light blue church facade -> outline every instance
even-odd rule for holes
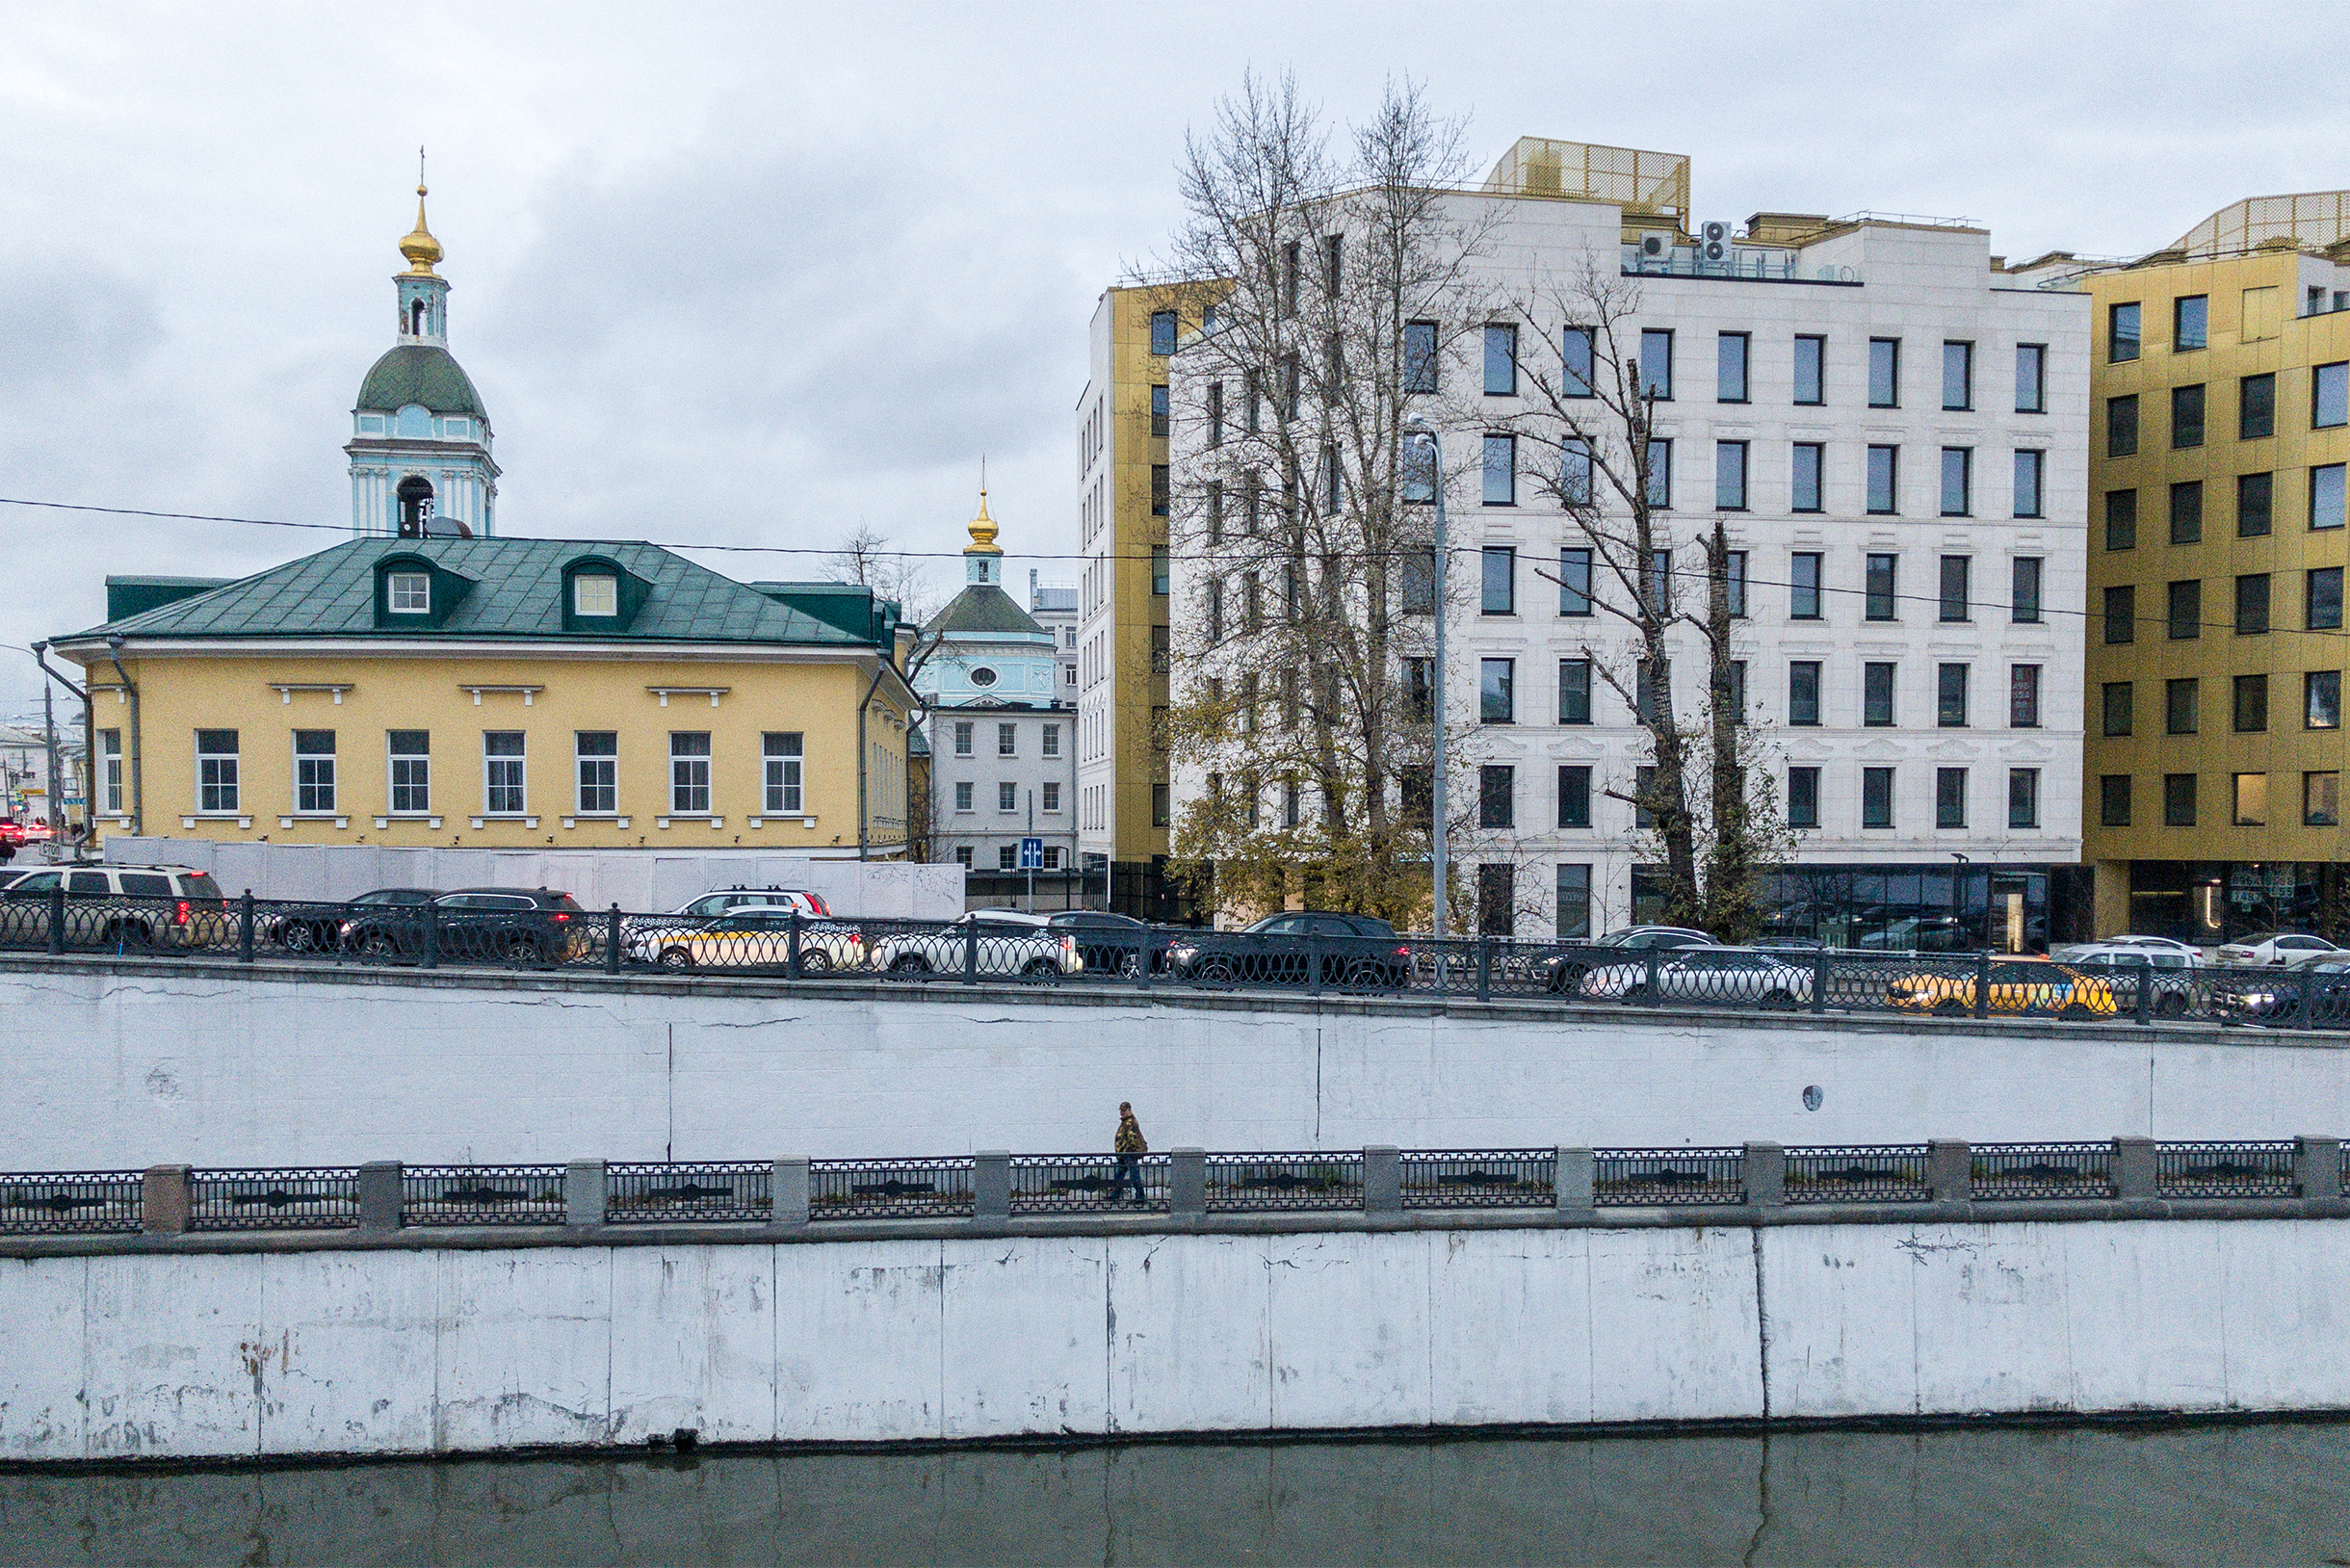
[[[352,437],[345,449],[350,461],[353,532],[364,536],[488,536],[494,534],[497,468],[491,454],[492,431],[486,411],[471,380],[447,349],[447,304],[450,283],[433,271],[443,248],[428,229],[421,183],[416,226],[398,247],[409,267],[395,277],[398,303],[397,343],[367,372],[352,413]]]

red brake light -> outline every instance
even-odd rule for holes
[[[190,904],[186,900],[177,901],[175,914],[175,924],[184,925],[188,922],[190,915]]]
[[[569,913],[565,912],[557,912],[554,916],[555,921],[559,923],[566,923],[571,917]]]

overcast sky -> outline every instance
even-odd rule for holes
[[[2143,252],[2240,196],[2350,186],[2350,102],[2339,87],[2337,9],[2102,6],[1298,5],[609,6],[11,7],[0,74],[0,496],[346,525],[348,415],[363,371],[393,341],[396,242],[412,221],[415,147],[431,147],[431,227],[447,248],[452,341],[495,424],[501,533],[826,549],[862,519],[909,549],[959,550],[983,452],[1013,573],[1071,581],[1077,536],[1075,406],[1086,378],[1086,327],[1101,287],[1160,249],[1177,216],[1172,170],[1184,135],[1246,70],[1292,68],[1335,120],[1367,111],[1392,73],[1421,77],[1439,110],[1467,116],[1480,170],[1524,133],[1688,153],[1699,217],[1864,209],[1976,218],[2004,254]],[[95,624],[108,572],[238,575],[336,541],[334,534],[0,509],[0,644]],[[39,704],[28,656],[0,647],[0,719]],[[814,575],[816,557],[702,556],[740,576]]]

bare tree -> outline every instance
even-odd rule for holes
[[[877,597],[899,602],[901,619],[919,625],[940,608],[923,562],[894,548],[889,537],[861,519],[823,563],[833,581],[859,584],[873,588]]]
[[[1447,200],[1463,171],[1460,124],[1433,117],[1413,84],[1392,85],[1376,116],[1335,140],[1291,78],[1250,77],[1219,107],[1212,129],[1188,138],[1180,178],[1188,217],[1173,242],[1172,272],[1225,285],[1209,325],[1176,355],[1172,402],[1178,457],[1170,483],[1170,548],[1181,568],[1171,650],[1174,699],[1161,737],[1194,781],[1174,831],[1176,871],[1210,906],[1277,908],[1292,897],[1406,922],[1426,909],[1430,738],[1426,687],[1433,623],[1428,490],[1408,443],[1414,422],[1450,423],[1422,378],[1480,317],[1471,269],[1486,231]]]
[[[1762,745],[1744,719],[1736,647],[1739,578],[1722,517],[1684,542],[1677,534],[1669,502],[1671,447],[1656,434],[1657,368],[1643,365],[1638,289],[1613,260],[1583,252],[1562,276],[1546,276],[1510,307],[1521,321],[1520,342],[1544,345],[1519,363],[1520,381],[1534,408],[1516,422],[1520,437],[1547,455],[1535,467],[1534,483],[1559,503],[1591,549],[1590,582],[1571,585],[1630,634],[1631,643],[1588,643],[1581,650],[1595,675],[1630,706],[1647,736],[1652,764],[1630,790],[1610,784],[1606,794],[1634,804],[1662,859],[1664,920],[1741,941],[1760,928],[1760,877],[1787,852],[1788,835],[1762,770],[1749,766]],[[1677,627],[1693,629],[1706,662],[1705,698],[1699,715],[1685,720],[1677,711],[1671,676]]]

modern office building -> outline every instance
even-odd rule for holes
[[[2128,265],[2089,270],[2078,281],[2094,301],[2085,857],[2094,867],[2097,930],[2173,934],[2204,942],[2280,926],[2343,931],[2341,672],[2344,666],[2345,465],[2350,463],[2350,191],[2239,200],[2168,247]]]
[[[1002,588],[1003,554],[983,489],[965,550],[967,586],[923,628],[924,641],[932,645],[913,678],[925,705],[930,797],[930,856],[977,870],[1015,872],[1023,837],[1041,839],[1042,871],[1059,872],[1077,865],[1075,733],[1078,716],[1065,671],[1074,664],[1063,649],[1075,621],[1071,609],[1049,611],[1053,625],[1025,610]],[[1031,597],[1068,590],[1039,589],[1031,580]]]
[[[1077,663],[1077,839],[1087,865],[1108,875],[1110,907],[1139,918],[1169,918],[1181,901],[1165,876],[1170,801],[1167,760],[1153,744],[1154,713],[1167,704],[1168,370],[1179,336],[1197,329],[1217,287],[1171,284],[1105,289],[1090,326],[1090,377],[1076,407],[1081,486],[1080,541],[1085,559],[1078,587]]]
[[[1536,478],[1546,449],[1525,433],[1539,414],[1520,377],[1539,363],[1554,379],[1588,340],[1553,291],[1587,260],[1637,294],[1622,340],[1657,400],[1655,502],[1686,594],[1703,592],[1695,540],[1719,515],[1729,521],[1747,717],[1796,837],[1792,862],[1768,891],[1775,933],[1861,946],[2022,949],[2072,933],[2061,913],[2077,890],[2089,317],[2086,296],[2007,274],[1983,227],[1962,221],[1763,213],[1709,233],[1690,212],[1685,158],[1528,138],[1510,149],[1481,188],[1447,196],[1447,217],[1480,239],[1462,271],[1489,322],[1430,366],[1420,391],[1442,435],[1454,595],[1447,679],[1454,735],[1473,728],[1479,847],[1461,850],[1488,930],[1580,937],[1657,914],[1648,844],[1629,800],[1649,739],[1593,665],[1629,669],[1635,635],[1591,601],[1609,590],[1581,530]],[[1178,617],[1201,614],[1219,570],[1212,553],[1197,562],[1187,519],[1172,599]],[[1673,632],[1676,709],[1702,713],[1703,644],[1686,627]],[[1177,408],[1225,406],[1188,380],[1189,350],[1175,356]],[[1189,420],[1177,432],[1177,465],[1199,460]],[[1204,785],[1177,770],[1178,796]]]

